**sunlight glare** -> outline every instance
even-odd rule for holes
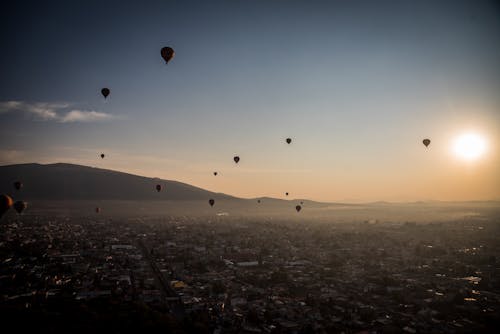
[[[477,134],[473,133],[467,133],[461,135],[455,140],[454,145],[454,153],[460,158],[471,161],[480,158],[486,151],[487,146],[486,141],[483,137]]]

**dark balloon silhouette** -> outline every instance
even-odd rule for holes
[[[291,138],[287,138],[286,140],[287,144],[290,144],[292,140]]]
[[[166,64],[167,64],[172,60],[175,55],[175,51],[170,47],[163,47],[161,50],[161,55],[164,60],[165,60]]]
[[[429,139],[425,139],[422,141],[425,146],[428,147],[431,142],[431,140]]]
[[[213,175],[216,176],[218,175],[218,172],[213,172]]]
[[[110,93],[110,89],[106,88],[102,88],[101,91],[101,92],[105,99],[106,98],[107,98]]]
[[[287,192],[284,194],[287,196],[290,194]]]
[[[215,200],[213,199],[209,199],[209,203],[211,207],[212,205],[212,208],[215,203]]]
[[[240,161],[240,157],[239,156],[235,156],[233,159],[235,163],[238,163]]]
[[[104,156],[105,158],[105,154],[102,153],[100,156],[103,160]]]
[[[100,213],[101,209],[98,207],[96,207],[95,210],[96,213]]]
[[[7,212],[9,208],[13,205],[13,201],[11,197],[7,195],[3,194],[0,197],[0,218]]]
[[[258,201],[257,199],[257,203],[261,203],[261,202],[260,198]]]
[[[18,181],[16,181],[15,183],[14,181],[14,185],[13,183],[15,189],[18,190],[20,190],[23,186],[22,182]]]
[[[156,187],[157,192],[160,192],[162,190],[162,186],[159,184],[157,184]]]
[[[27,208],[27,203],[23,201],[16,201],[13,205],[14,209],[20,214]]]
[[[298,204],[295,208],[297,212],[300,212],[301,208],[300,204],[299,206]]]
[[[301,201],[300,204],[303,205],[303,201]]]

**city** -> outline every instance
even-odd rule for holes
[[[451,333],[493,332],[500,325],[500,245],[498,241],[500,229],[497,221],[474,217],[456,221],[423,224],[368,221],[347,223],[287,222],[274,219],[235,218],[222,216],[208,217],[149,217],[118,220],[98,217],[43,217],[24,215],[19,217],[11,216],[1,224],[0,256],[1,265],[0,280],[2,314],[10,315],[9,320],[27,319],[26,326],[37,319],[36,328],[87,332],[100,326],[112,332],[125,332],[136,328],[184,333]]]

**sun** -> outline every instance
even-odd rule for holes
[[[455,139],[453,149],[456,156],[460,158],[465,160],[472,161],[476,160],[483,156],[487,149],[487,143],[485,139],[481,135],[474,133],[466,133],[459,136]]]

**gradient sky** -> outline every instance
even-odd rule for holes
[[[0,164],[70,162],[186,182],[207,189],[243,197],[264,196],[302,198],[330,201],[490,200],[500,198],[500,9],[497,1],[278,1],[180,1],[10,1],[0,6]],[[452,152],[452,139],[470,130],[480,134],[488,141],[488,152],[475,162],[459,160]],[[177,56],[166,66],[160,56],[161,46],[173,46]],[[100,93],[101,87],[109,87],[112,93],[105,102]],[[420,143],[426,136],[433,140],[428,150]],[[231,159],[236,153],[242,158],[237,166]],[[286,137],[293,137],[292,145],[285,144]],[[108,156],[103,160],[98,157],[101,151]]]

